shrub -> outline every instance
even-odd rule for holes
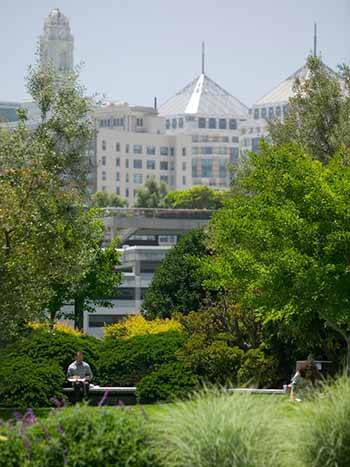
[[[201,334],[193,334],[178,352],[177,355],[192,372],[199,376],[202,380],[207,382],[224,384],[228,382],[236,383],[237,379],[237,373],[240,367],[244,352],[236,346],[232,347],[228,346],[226,342],[216,341],[208,343],[205,336]]]
[[[65,377],[63,372],[56,362],[52,361],[37,360],[35,361],[28,357],[18,356],[13,356],[2,360],[0,366],[0,405],[7,407],[17,407],[21,408],[46,406],[51,406],[50,397],[62,398],[62,388]]]
[[[62,323],[55,323],[53,326],[53,330],[79,337],[79,336],[83,336],[86,334],[85,333],[66,324]],[[49,324],[45,323],[37,322],[30,322],[28,326],[32,329],[37,329],[50,330],[50,328]]]
[[[175,407],[159,415],[155,428],[158,432],[159,454],[161,459],[166,459],[166,465],[170,467],[277,467],[281,465],[280,453],[277,448],[274,435],[274,425],[278,426],[274,416],[275,404],[272,399],[266,400],[247,395],[204,392],[190,402],[180,402]]]
[[[137,387],[137,399],[139,403],[152,403],[158,401],[169,401],[175,398],[181,398],[185,396],[198,385],[198,379],[192,372],[185,368],[181,362],[176,362],[164,365],[141,380]]]
[[[51,330],[47,328],[40,328],[38,329],[29,329],[27,333],[12,344],[3,349],[0,353],[0,361],[13,357],[28,356],[34,361],[42,360],[58,362],[57,363],[65,374],[68,366],[74,359],[75,352],[79,350],[83,352],[85,360],[91,365],[93,373],[96,374],[96,361],[102,342],[95,338],[87,336],[77,336],[58,329]]]
[[[303,466],[308,467],[333,467],[348,466],[350,462],[350,383],[349,379],[344,377],[326,389],[322,396],[312,401],[300,404],[298,417],[295,422],[297,425],[296,432],[300,435],[297,439],[297,447],[296,458],[300,458]]]
[[[105,337],[110,338],[119,338],[123,337],[125,338],[148,334],[153,334],[162,333],[173,330],[178,330],[179,332],[182,328],[181,324],[177,321],[173,319],[162,319],[146,320],[142,315],[134,315],[136,316],[131,316],[126,320],[120,323],[116,323],[108,326],[105,329]]]
[[[152,334],[124,339],[107,340],[100,355],[98,365],[98,369],[101,384],[120,386],[132,386],[138,383],[145,376],[161,366],[161,365],[175,361],[176,357],[175,353],[184,341],[184,336],[178,331],[169,331],[165,333]]]
[[[135,467],[149,467],[158,465],[150,446],[149,431],[145,420],[141,415],[122,408],[93,408],[81,406],[70,409],[63,409],[43,420],[37,422],[26,430],[15,428],[4,430],[2,435],[10,438],[2,443],[8,448],[4,451],[0,449],[0,465],[26,466],[58,466],[62,465],[92,467],[98,466]],[[5,464],[9,456],[12,450],[12,464]]]
[[[237,373],[237,380],[240,385],[248,385],[252,387],[266,387],[271,385],[276,378],[276,375],[274,369],[274,362],[272,358],[265,355],[263,351],[259,349],[249,349],[248,351],[244,352],[240,367]]]

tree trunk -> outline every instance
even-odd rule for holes
[[[347,351],[346,364],[344,374],[345,372],[346,376],[350,376],[350,338],[347,338],[346,342],[347,344]]]
[[[74,328],[82,331],[83,329],[83,319],[84,305],[83,301],[79,298],[75,298],[74,301]]]

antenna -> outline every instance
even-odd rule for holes
[[[205,44],[203,40],[202,45],[202,74],[205,74]]]
[[[315,21],[314,26],[314,49],[313,53],[314,57],[317,57],[317,24]]]

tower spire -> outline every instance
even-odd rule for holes
[[[203,40],[202,45],[202,74],[205,74],[205,43]]]
[[[314,57],[317,57],[317,24],[318,23],[314,22],[314,48],[313,53]]]

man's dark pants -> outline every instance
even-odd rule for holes
[[[88,398],[89,390],[89,382],[84,382],[78,381],[72,383],[74,392],[74,402],[76,403]]]

